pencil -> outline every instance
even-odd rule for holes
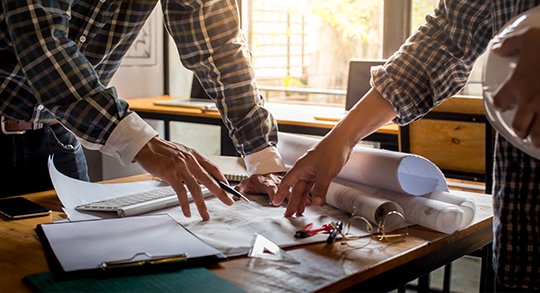
[[[234,196],[243,199],[248,202],[250,202],[250,200],[242,194],[230,186],[223,182],[219,180],[213,176],[213,177],[217,182],[220,187],[227,192],[231,193]]]

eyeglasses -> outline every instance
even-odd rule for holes
[[[355,215],[357,209],[354,209],[352,215],[345,224],[343,229],[339,229],[339,225],[334,222],[331,223],[332,228],[336,229],[341,236],[342,245],[347,245],[356,248],[361,248],[370,244],[373,239],[380,241],[388,241],[394,243],[400,242],[404,240],[408,234],[408,229],[406,221],[403,215],[397,211],[390,211],[385,215],[383,220],[378,223],[376,232],[375,232],[371,223],[364,217]],[[351,231],[357,229],[368,232],[368,235],[363,235],[355,236]],[[402,233],[396,232],[397,230],[405,232]]]

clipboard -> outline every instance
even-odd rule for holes
[[[204,266],[226,259],[226,256],[191,233],[167,214],[159,214],[145,216],[56,223],[50,224],[41,224],[36,227],[36,231],[43,245],[51,271],[60,278],[66,278],[110,276],[119,276],[184,268]]]

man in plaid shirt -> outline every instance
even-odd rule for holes
[[[540,0],[441,0],[434,13],[426,16],[426,23],[418,28],[400,49],[388,61],[384,66],[372,68],[372,88],[347,115],[320,143],[301,158],[282,180],[273,204],[280,204],[286,196],[290,197],[285,216],[302,215],[308,191],[313,187],[312,198],[313,203],[322,205],[330,182],[339,172],[348,159],[350,152],[359,140],[367,136],[392,119],[399,124],[404,125],[420,118],[445,100],[458,92],[466,83],[474,62],[486,50],[488,43],[500,30],[512,18],[540,4]],[[494,267],[498,282],[497,291],[538,291],[540,281],[540,162],[521,151],[499,135],[496,144],[493,193],[494,217]],[[508,39],[494,52],[502,56],[510,56],[520,53],[520,59],[512,77],[495,98],[495,107],[503,111],[515,100],[519,102],[513,128],[522,139],[530,135],[533,145],[540,147],[540,63],[540,29],[532,28],[521,36]]]
[[[51,188],[47,167],[47,158],[50,153],[54,154],[55,165],[66,175],[87,180],[86,162],[80,145],[116,157],[124,166],[136,161],[147,171],[171,184],[178,195],[184,215],[190,216],[187,189],[191,192],[202,219],[210,219],[198,182],[203,184],[227,205],[234,203],[212,178],[212,174],[222,181],[227,181],[215,166],[191,148],[164,140],[134,112],[130,111],[128,103],[118,98],[114,88],[108,86],[122,59],[156,5],[158,0],[76,0],[2,0],[0,8],[0,89],[2,133],[0,138],[3,196]],[[182,1],[162,0],[161,4],[167,29],[177,45],[183,65],[194,72],[218,107],[239,153],[244,156],[250,174],[258,174],[242,185],[245,192],[267,192],[272,198],[285,168],[275,147],[277,140],[277,125],[271,114],[262,107],[263,101],[258,92],[245,41],[239,26],[238,10],[235,0],[186,0]]]

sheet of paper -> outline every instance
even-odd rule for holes
[[[204,241],[228,255],[246,254],[249,249],[254,233],[261,234],[281,247],[288,247],[302,244],[326,241],[328,234],[320,234],[304,239],[294,239],[295,232],[303,228],[309,223],[313,223],[313,228],[318,228],[325,224],[339,221],[346,222],[351,214],[327,205],[323,207],[313,206],[308,206],[303,217],[297,217],[284,218],[285,204],[280,207],[275,207],[270,204],[268,196],[263,196],[250,196],[251,202],[238,201],[232,206],[225,205],[218,198],[210,198],[205,201],[211,216],[210,221],[203,221],[200,217],[195,205],[191,203],[192,217],[186,218],[178,206],[158,211],[151,214],[168,214]],[[80,220],[88,220],[104,218],[115,218],[117,213],[97,212],[80,212],[74,209],[76,205],[100,199],[104,199],[141,191],[153,188],[163,183],[154,181],[112,184],[102,184],[92,183],[70,178],[57,171],[51,161],[49,167],[55,189],[71,221]],[[353,227],[352,233],[359,235],[365,235],[369,233]]]
[[[153,180],[127,183],[99,184],[83,181],[71,178],[59,172],[54,165],[52,158],[49,158],[49,173],[56,192],[63,206],[64,211],[71,221],[96,219],[117,217],[114,213],[107,213],[81,212],[74,210],[75,206],[100,200],[104,200],[130,194],[147,191],[162,186],[167,186],[162,182]]]
[[[185,218],[179,210],[171,210],[167,212],[180,223],[203,240],[228,255],[235,254],[232,252],[247,253],[255,232],[262,235],[282,248],[303,244],[326,241],[328,234],[319,233],[308,238],[300,239],[294,238],[295,231],[300,230],[308,224],[313,222],[313,229],[319,228],[326,224],[339,221],[346,222],[351,214],[328,205],[321,207],[313,205],[308,205],[302,217],[284,217],[285,205],[278,207],[271,206],[266,195],[250,196],[251,202],[238,201],[232,206],[226,206],[216,198],[209,199],[206,202],[212,218],[208,221],[201,221],[198,217]],[[351,233],[358,235],[368,235],[367,231],[363,231],[353,226]],[[196,209],[192,205],[192,214],[196,214]]]
[[[87,221],[69,222],[41,225],[52,248],[64,271],[69,272],[88,269],[99,269],[102,262],[112,262],[132,259],[136,254],[147,253],[153,257],[177,255],[186,253],[188,258],[193,258],[216,255],[221,253],[214,248],[204,243],[167,215],[152,215],[148,216],[132,217]],[[148,260],[148,256],[140,255],[135,257],[132,261]]]
[[[357,146],[354,149],[349,159],[337,177],[393,191],[415,195],[423,195],[434,190],[449,191],[444,176],[438,167],[427,159],[416,155],[372,148]],[[277,146],[280,153],[286,165],[292,166],[298,158],[311,148],[316,145],[319,140],[314,138],[284,133],[279,133],[279,142]]]

